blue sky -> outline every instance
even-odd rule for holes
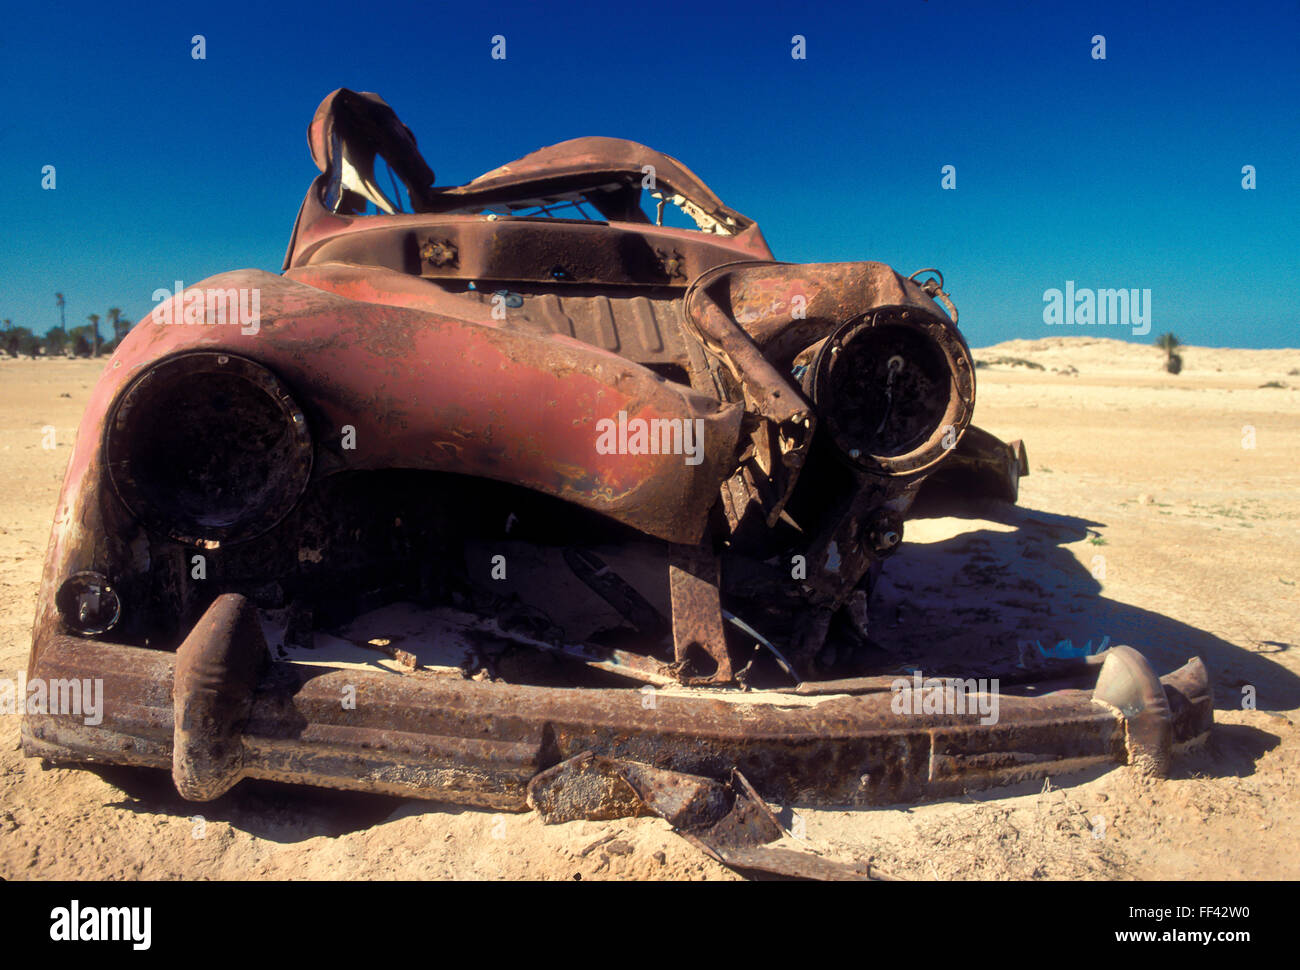
[[[305,128],[322,96],[340,86],[380,93],[414,131],[440,185],[460,182],[546,144],[591,133],[631,138],[681,158],[734,207],[758,220],[778,259],[794,261],[882,260],[907,274],[926,265],[942,268],[971,344],[1080,333],[1145,341],[1168,329],[1192,345],[1300,347],[1300,52],[1300,2],[1209,4],[950,3],[939,0],[844,4],[787,3],[452,4],[11,4],[0,40],[0,85],[7,96],[1,127],[0,316],[41,333],[58,320],[53,293],[65,292],[69,327],[116,304],[134,321],[150,311],[153,290],[246,266],[278,271],[297,207],[316,170],[307,153]],[[1151,288],[1152,335],[1132,338],[1126,328],[1058,328],[1043,324],[1043,292],[1070,279],[1079,287]],[[956,166],[957,190],[940,189],[941,166]],[[56,165],[57,189],[41,189],[41,166]],[[489,57],[493,34],[507,37],[506,60]],[[207,59],[192,60],[190,38],[205,35]],[[1255,165],[1259,187],[1243,191],[1241,169]],[[1106,60],[1091,58],[1093,34],[1106,37]],[[790,57],[794,34],[806,37],[806,60]]]

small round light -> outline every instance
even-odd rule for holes
[[[55,603],[64,622],[72,632],[84,635],[97,635],[108,631],[118,622],[121,612],[120,599],[106,576],[93,571],[82,571],[73,574],[65,580],[56,594]]]

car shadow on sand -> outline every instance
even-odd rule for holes
[[[87,766],[104,780],[122,791],[124,798],[109,804],[117,808],[141,814],[161,814],[188,819],[195,828],[195,838],[206,837],[206,824],[221,823],[261,839],[282,844],[291,844],[318,837],[334,838],[378,825],[398,813],[409,814],[410,799],[373,793],[327,790],[253,779],[242,780],[231,791],[210,802],[187,802],[177,794],[169,772],[109,765]],[[424,803],[429,811],[458,812],[465,808],[437,803]]]
[[[1199,655],[1209,672],[1217,710],[1241,709],[1244,687],[1254,687],[1254,706],[1267,712],[1300,708],[1300,678],[1268,656],[1291,649],[1292,644],[1268,643],[1259,653],[1169,616],[1108,598],[1104,593],[1106,558],[1104,545],[1089,546],[1086,565],[1067,546],[1099,535],[1100,522],[988,501],[941,513],[970,521],[951,523],[955,535],[935,541],[907,541],[886,565],[872,601],[872,638],[904,666],[999,663],[1019,661],[1022,643],[1050,650],[1067,639],[1074,647],[1127,644],[1142,652],[1158,674],[1165,674]],[[923,538],[935,528],[919,517],[908,524]]]

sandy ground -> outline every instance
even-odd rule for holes
[[[1002,437],[1025,439],[1032,468],[1017,509],[985,509],[986,518],[924,519],[909,523],[905,546],[889,564],[871,615],[877,635],[907,664],[925,643],[959,636],[991,655],[1013,655],[1017,640],[1101,639],[1136,645],[1162,673],[1199,654],[1215,678],[1216,724],[1209,746],[1178,761],[1174,778],[1149,782],[1122,767],[933,804],[846,812],[793,809],[786,817],[807,848],[836,858],[868,859],[895,876],[913,879],[1300,878],[1300,782],[1297,527],[1300,510],[1300,351],[1185,348],[1182,375],[1163,374],[1160,351],[1102,339],[1055,338],[1012,342],[977,351],[976,358],[1032,360],[1042,370],[1006,363],[980,368],[976,422]],[[536,817],[246,782],[218,801],[198,807],[179,800],[164,773],[53,768],[20,756],[18,717],[0,717],[0,876],[10,879],[339,878],[735,879],[654,819],[543,826]],[[37,585],[53,508],[75,430],[100,362],[3,360],[0,368],[0,676],[13,678],[25,665]],[[1254,688],[1257,709],[1242,709],[1243,688]],[[41,447],[45,426],[55,427],[55,449]]]

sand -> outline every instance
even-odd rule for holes
[[[984,638],[989,656],[1013,655],[1017,641],[1100,640],[1137,645],[1162,673],[1199,654],[1211,669],[1217,710],[1210,744],[1179,759],[1172,779],[1151,782],[1121,767],[919,806],[828,812],[778,805],[804,848],[838,858],[865,860],[907,879],[1294,879],[1300,877],[1300,746],[1295,725],[1300,711],[1298,558],[1300,509],[1300,350],[1183,349],[1183,374],[1164,374],[1161,351],[1109,339],[1059,338],[1014,341],[975,351],[978,360],[1021,359],[1042,367],[1001,364],[979,368],[976,422],[999,436],[1024,438],[1032,467],[1017,508],[981,507],[980,517],[913,520],[872,605],[873,632],[907,663],[957,630]],[[216,802],[197,806],[180,800],[164,772],[49,767],[20,755],[18,717],[0,717],[0,875],[5,878],[146,879],[339,878],[736,879],[653,819],[543,826],[535,816],[246,782]],[[0,360],[0,677],[25,669],[36,593],[49,526],[75,429],[102,361]],[[1256,709],[1243,709],[1244,688],[1253,688]],[[53,425],[56,448],[42,448],[46,427]]]

